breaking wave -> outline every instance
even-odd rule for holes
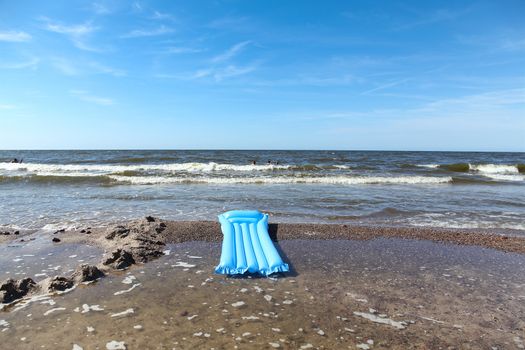
[[[525,164],[515,164],[511,165],[507,164],[482,164],[460,163],[455,163],[453,164],[421,164],[416,166],[426,168],[446,170],[445,171],[466,173],[479,175],[499,181],[525,181],[525,170]]]
[[[349,177],[338,176],[324,177],[243,177],[232,178],[216,177],[196,177],[192,178],[182,177],[161,177],[135,176],[131,177],[119,176],[108,176],[118,182],[125,182],[133,184],[151,184],[190,183],[217,184],[333,184],[348,185],[371,184],[435,184],[448,183],[452,181],[452,177],[434,177],[412,176],[386,177],[367,177],[363,176]]]
[[[40,173],[44,172],[49,173],[65,172],[72,173],[95,173],[97,174],[104,173],[108,174],[117,172],[134,171],[153,171],[176,172],[202,172],[225,171],[269,171],[283,169],[289,169],[290,165],[278,165],[272,164],[266,165],[245,165],[223,164],[211,162],[207,163],[195,163],[197,162],[185,163],[157,164],[125,165],[112,165],[90,164],[55,164],[33,163],[5,163],[0,163],[0,170],[15,171],[24,171],[36,173]]]

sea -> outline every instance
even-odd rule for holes
[[[0,152],[0,229],[49,230],[103,225],[151,215],[174,220],[216,220],[218,214],[231,209],[255,209],[269,213],[271,222],[336,223],[340,224],[415,227],[429,227],[486,230],[525,235],[525,153],[465,152],[326,151],[173,150],[12,150]],[[15,157],[23,163],[11,163]]]

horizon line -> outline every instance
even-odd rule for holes
[[[113,148],[69,148],[71,149],[64,148],[36,149],[25,148],[21,149],[0,149],[0,152],[32,151],[269,151],[273,152],[280,151],[288,151],[335,152],[437,152],[460,153],[525,153],[525,150],[515,150],[511,151],[507,150],[500,150],[496,151],[488,150],[425,150],[379,149],[298,149],[248,149],[226,148],[218,148],[214,149],[210,148]]]

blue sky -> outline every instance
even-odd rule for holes
[[[525,151],[525,1],[108,1],[0,1],[0,149],[141,148],[326,149],[455,150]]]

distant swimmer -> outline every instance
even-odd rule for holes
[[[10,162],[13,163],[22,163],[23,159],[20,160],[20,161],[16,158],[15,158]]]
[[[271,159],[270,161],[269,159],[267,162],[268,165],[271,165],[272,163]]]
[[[256,161],[254,159],[252,162],[252,165],[256,165]]]

